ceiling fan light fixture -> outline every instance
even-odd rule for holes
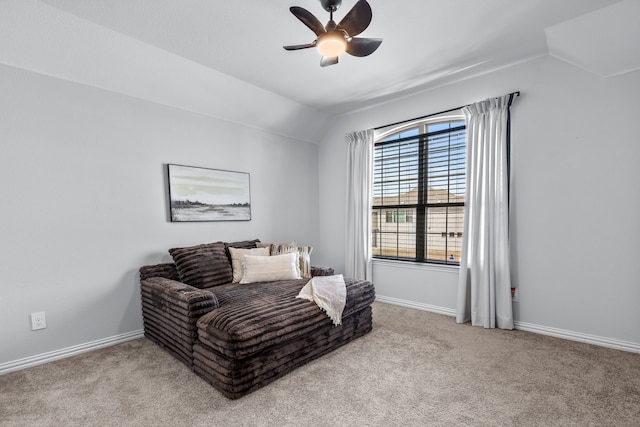
[[[347,46],[347,42],[343,33],[339,31],[329,31],[319,36],[317,42],[316,46],[320,54],[325,57],[336,57],[342,54],[346,51]]]
[[[328,24],[324,25],[310,12],[299,6],[290,7],[291,13],[318,36],[312,43],[282,46],[286,51],[293,51],[316,47],[322,58],[319,66],[324,67],[337,64],[339,56],[345,53],[355,57],[363,57],[371,54],[382,44],[382,39],[374,38],[355,37],[368,27],[372,19],[372,10],[367,0],[359,0],[337,25],[333,18],[333,14],[340,6],[343,0],[321,0],[322,6],[330,15]]]

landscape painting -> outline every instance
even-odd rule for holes
[[[250,179],[247,173],[168,164],[168,176],[171,222],[213,221],[247,221],[251,219],[250,189]]]

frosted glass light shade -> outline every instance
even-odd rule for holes
[[[335,57],[340,55],[345,52],[346,48],[346,41],[344,36],[342,33],[335,31],[337,32],[328,32],[321,35],[318,39],[317,48],[321,55],[327,57]]]

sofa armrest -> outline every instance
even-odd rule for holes
[[[142,310],[145,336],[168,350],[191,367],[193,360],[193,345],[197,338],[197,320],[203,315],[217,308],[219,304],[215,294],[210,291],[196,288],[177,281],[160,277],[152,277],[141,280],[141,290]]]
[[[180,279],[175,263],[162,263],[164,264],[159,264],[142,266],[139,270],[140,276],[140,280],[142,280],[154,277],[162,277],[174,280],[179,281]]]
[[[321,276],[329,276],[334,275],[334,269],[329,267],[319,267],[311,266],[311,275],[312,277]]]
[[[153,303],[154,306],[161,307],[168,309],[174,309],[190,317],[194,315],[200,316],[218,307],[219,305],[215,294],[210,291],[197,288],[184,283],[173,280],[160,277],[154,277],[141,280],[141,289],[143,294],[147,294],[149,302]],[[203,314],[200,312],[206,310]]]

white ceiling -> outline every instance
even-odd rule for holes
[[[549,48],[549,54],[570,63],[603,77],[609,77],[633,71],[640,69],[640,0],[626,0],[550,27],[546,28],[547,43]]]
[[[207,80],[207,74],[224,74],[261,89],[330,116],[365,107],[410,91],[423,90],[539,56],[550,54],[600,75],[607,76],[640,69],[640,0],[421,0],[369,1],[373,10],[373,22],[359,37],[378,37],[384,40],[380,48],[369,57],[357,58],[345,55],[336,66],[320,68],[318,55],[313,49],[291,52],[283,50],[282,45],[310,43],[316,36],[291,14],[287,8],[294,5],[306,8],[326,24],[328,17],[318,0],[245,0],[241,1],[199,0],[2,0],[0,6],[0,36],[5,35],[5,42],[0,41],[0,62],[98,86],[143,97],[157,98],[170,105],[173,94],[190,91],[188,79]],[[144,83],[135,80],[131,64],[137,61],[146,67]],[[355,0],[344,0],[343,6],[336,14],[336,22],[355,4]],[[198,103],[202,92],[194,93],[190,102]],[[182,70],[188,67],[191,73],[187,78]]]

